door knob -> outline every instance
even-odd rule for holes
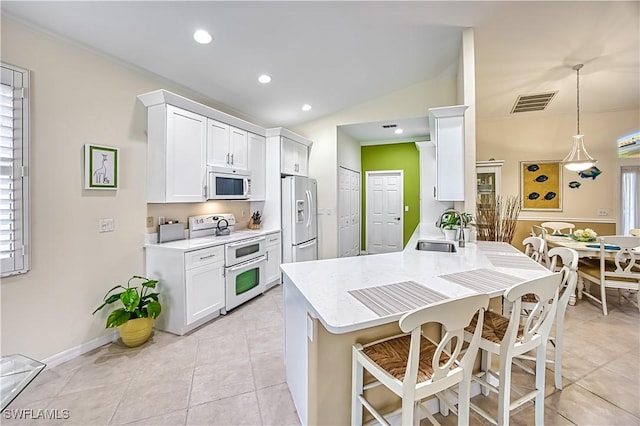
[[[401,217],[397,217],[394,219],[400,221],[401,219]]]

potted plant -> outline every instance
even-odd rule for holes
[[[106,328],[117,327],[123,342],[126,346],[132,347],[140,345],[147,341],[151,333],[153,321],[161,312],[161,305],[158,300],[159,292],[149,292],[156,287],[158,281],[135,275],[127,281],[127,286],[117,285],[110,289],[104,297],[104,303],[94,310],[93,315],[106,306],[119,301],[123,306],[112,311],[109,315],[106,322]],[[140,285],[132,285],[133,280],[141,280]]]
[[[451,212],[446,212],[441,216],[440,227],[444,234],[446,239],[455,241],[460,224],[460,220],[459,216],[455,213]]]
[[[462,227],[462,231],[464,235],[464,240],[466,241],[470,241],[470,234],[471,234],[469,226],[476,226],[474,222],[474,216],[469,213],[462,213],[461,215]]]

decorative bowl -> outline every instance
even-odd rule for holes
[[[592,242],[596,241],[596,237],[590,237],[592,238],[586,237],[579,237],[572,234],[570,236],[571,240],[572,239],[579,242]]]

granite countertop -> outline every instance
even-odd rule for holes
[[[179,240],[162,243],[146,243],[145,248],[157,249],[176,250],[185,252],[207,248],[251,238],[266,235],[281,231],[278,229],[262,229],[256,230],[242,229],[244,230],[232,231],[229,235],[223,236],[211,236]]]
[[[418,240],[443,241],[445,236],[435,226],[422,224],[417,227],[403,252],[399,252],[284,264],[280,268],[306,300],[308,311],[321,322],[328,331],[339,334],[397,321],[402,314],[379,316],[351,295],[349,291],[409,281],[415,282],[448,297],[455,297],[476,293],[471,289],[439,276],[447,274],[481,269],[488,273],[507,274],[523,281],[549,274],[548,270],[534,262],[514,247],[505,243],[477,242],[467,242],[465,248],[456,247],[456,253],[450,253],[419,251],[415,249]],[[498,260],[512,262],[516,265],[496,266]],[[485,291],[493,297],[502,294],[502,290]]]

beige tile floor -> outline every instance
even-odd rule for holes
[[[0,421],[3,425],[54,424],[100,425],[115,424],[160,425],[294,425],[299,423],[285,380],[283,361],[282,312],[282,288],[278,287],[183,337],[156,331],[149,342],[139,348],[129,349],[117,343],[106,345],[78,358],[43,372],[8,408],[69,410],[69,420],[9,420],[4,413]],[[612,293],[610,316],[604,317],[599,307],[585,300],[568,309],[565,328],[564,389],[560,392],[553,387],[553,370],[547,370],[545,424],[572,425],[640,425],[640,312],[627,303],[619,304]],[[534,425],[533,406],[529,403],[512,415],[511,422],[516,425]],[[514,383],[524,389],[532,385],[532,377],[514,368]],[[496,410],[496,397],[475,396],[474,402],[488,410]],[[454,415],[439,417],[443,424],[457,424]],[[472,413],[472,424],[488,424]]]

